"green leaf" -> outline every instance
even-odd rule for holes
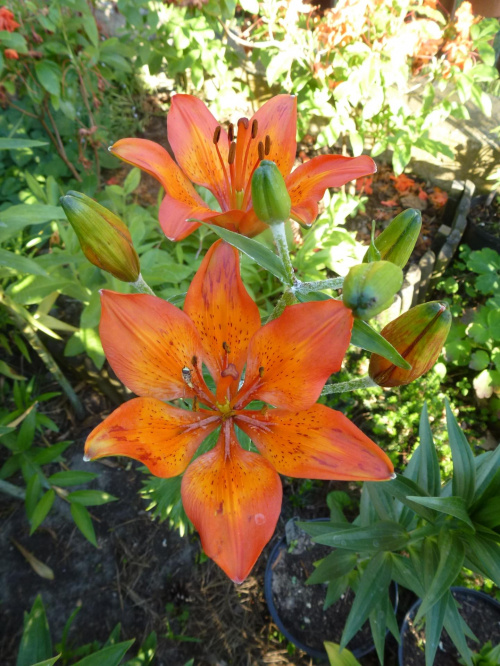
[[[90,655],[75,663],[74,666],[118,666],[127,652],[134,642],[134,639],[106,647]]]
[[[480,500],[488,491],[490,486],[494,489],[500,473],[500,446],[497,446],[494,451],[482,454],[475,459],[477,463],[481,463],[476,472],[476,484],[473,509],[476,509]]]
[[[358,631],[382,597],[386,593],[391,580],[392,559],[390,555],[386,553],[379,553],[370,560],[366,568],[360,578],[355,598],[350,612],[346,622],[340,643],[341,647],[345,647],[351,639]]]
[[[32,259],[17,254],[0,248],[0,267],[6,267],[20,273],[25,273],[47,277],[48,277],[48,273]]]
[[[325,597],[325,601],[323,606],[323,610],[327,610],[328,608],[339,600],[346,591],[349,586],[350,577],[349,574],[343,576],[332,580],[328,583],[327,592]]]
[[[16,666],[32,666],[38,662],[50,658],[52,654],[52,645],[49,627],[41,595],[37,595],[29,614],[25,613],[24,622],[24,628],[17,659]]]
[[[61,207],[41,204],[19,204],[0,211],[0,243],[13,236],[26,226],[34,224],[42,224],[54,220],[66,219],[64,212]]]
[[[328,582],[332,579],[345,575],[353,569],[357,561],[357,556],[349,551],[335,550],[324,558],[319,564],[313,573],[307,579],[306,584],[315,584]]]
[[[0,137],[0,150],[11,150],[29,148],[40,147],[48,145],[48,142],[44,141],[26,139],[12,138]]]
[[[45,59],[35,62],[35,69],[36,75],[41,85],[52,95],[59,97],[60,95],[60,86],[62,77],[62,73],[60,67],[55,62]]]
[[[424,593],[424,588],[420,579],[411,561],[408,557],[393,553],[391,554],[393,567],[392,568],[392,577],[394,581],[412,591],[418,596],[422,597]]]
[[[412,480],[398,474],[396,478],[384,483],[385,489],[390,493],[406,506],[407,506],[420,516],[424,518],[430,522],[434,522],[436,518],[435,512],[428,509],[428,508],[407,499],[410,496],[426,497],[426,492]]]
[[[483,350],[475,350],[471,355],[471,359],[469,363],[469,367],[474,370],[479,371],[483,370],[489,366],[490,360],[489,356],[487,352]]]
[[[331,642],[325,641],[324,644],[329,660],[330,666],[360,666],[360,662],[355,657],[347,648],[341,649],[339,644]]]
[[[141,178],[141,170],[138,168],[133,168],[127,175],[123,184],[124,193],[127,195],[131,193],[139,186]]]
[[[33,461],[35,464],[42,465],[46,464],[55,460],[71,445],[72,441],[67,441],[65,442],[61,442],[54,444],[47,448],[41,450],[34,456]]]
[[[285,284],[289,284],[288,277],[284,265],[279,257],[261,243],[252,239],[239,234],[211,224],[203,223],[221,238],[243,252],[261,266],[270,272]]]
[[[365,482],[363,485],[363,493],[366,489],[369,495],[374,508],[380,520],[387,521],[396,521],[397,517],[392,497],[383,486],[384,484],[377,482]]]
[[[79,490],[69,493],[67,499],[72,502],[75,502],[84,506],[97,506],[105,504],[109,502],[116,501],[118,500],[118,498],[104,491],[98,490]]]
[[[98,48],[99,44],[99,35],[97,27],[96,22],[93,16],[89,13],[84,15],[81,19],[83,26],[88,37],[94,47]]]
[[[424,401],[424,403],[420,417],[419,430],[420,445],[418,449],[420,453],[420,463],[417,478],[418,485],[432,496],[439,496],[441,488],[440,468],[436,450],[434,444],[428,416],[427,405]]]
[[[444,620],[444,626],[449,636],[468,666],[472,666],[471,654],[466,641],[463,628],[463,620],[458,611],[457,604],[450,591],[444,598],[447,602]]]
[[[18,374],[4,361],[0,359],[0,374],[1,374],[11,379],[20,380],[18,381],[23,381],[27,378]],[[8,429],[6,432],[10,431],[12,429]]]
[[[417,622],[444,596],[458,576],[462,568],[464,560],[464,546],[461,540],[448,529],[443,529],[440,534],[438,542],[439,552],[439,563],[432,582],[423,599],[415,620]]]
[[[468,537],[466,554],[467,558],[473,566],[474,570],[485,575],[492,580],[498,586],[500,586],[500,545],[476,534]]]
[[[320,536],[333,530],[338,530],[355,529],[355,526],[348,523],[341,522],[327,521],[302,522],[298,521],[296,525],[312,537]]]
[[[367,323],[359,319],[355,319],[352,331],[351,344],[381,356],[385,358],[398,367],[408,370],[411,369],[411,365],[406,361],[403,358],[389,342],[378,333]]]
[[[55,657],[38,662],[32,666],[52,666],[58,661],[61,656],[61,654],[60,654],[56,656]]]
[[[40,525],[46,517],[51,509],[55,499],[55,491],[51,489],[44,494],[38,502],[33,512],[31,519],[31,522],[30,537]]]
[[[16,50],[19,53],[26,54],[28,50],[25,38],[21,34],[17,32],[10,32],[2,30],[0,33],[0,40],[1,50],[9,48]]]
[[[426,666],[433,666],[436,653],[441,637],[445,613],[447,605],[447,595],[450,594],[448,590],[443,597],[428,611],[425,620],[425,662]]]
[[[37,412],[34,404],[24,419],[17,436],[17,449],[19,452],[23,452],[29,449],[32,445],[35,433]]]
[[[475,531],[474,525],[471,520],[468,514],[465,502],[462,497],[422,497],[408,496],[407,500],[417,503],[441,513],[455,517],[468,525],[471,529]]]
[[[70,508],[72,516],[77,527],[89,542],[97,548],[97,543],[94,529],[90,515],[86,508],[82,505],[77,503],[71,503]]]
[[[452,494],[463,498],[467,506],[471,503],[474,496],[475,488],[475,471],[474,456],[462,430],[459,426],[450,408],[448,400],[445,399],[448,433],[449,441],[452,453],[453,467]]]
[[[49,483],[56,486],[65,487],[83,484],[91,481],[99,475],[90,472],[69,470],[55,473],[48,478]]]
[[[382,521],[365,527],[345,529],[345,527],[313,537],[313,541],[317,543],[343,549],[358,551],[370,551],[368,552],[391,550],[398,550],[404,547],[407,543],[409,536],[406,530],[398,522]]]
[[[39,500],[39,498],[42,488],[42,483],[40,475],[37,472],[33,473],[28,482],[26,487],[25,508],[28,519],[31,519],[36,506]]]

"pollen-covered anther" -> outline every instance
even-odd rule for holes
[[[230,146],[228,156],[228,160],[229,166],[233,164],[235,160],[236,150],[236,142],[233,141]]]
[[[258,144],[258,154],[259,160],[264,160],[265,158],[265,149],[264,144],[261,140]]]
[[[258,373],[259,371],[259,375],[262,379],[264,372],[265,368],[261,366],[260,368],[259,366]]]
[[[213,136],[213,142],[216,146],[218,143],[220,138],[221,132],[221,126],[219,125],[215,128]]]
[[[222,344],[222,346],[224,350],[228,355],[229,353],[230,355],[231,351],[230,347],[226,341],[225,340]]]
[[[229,123],[228,128],[228,139],[230,143],[234,140],[234,125],[231,123]]]
[[[271,145],[271,139],[269,135],[266,135],[265,140],[264,149],[266,157],[268,154],[269,156]]]
[[[257,135],[258,129],[258,122],[255,118],[252,123],[251,132],[251,136],[253,140]]]

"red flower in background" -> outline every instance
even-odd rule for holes
[[[19,59],[19,55],[17,51],[13,49],[5,49],[4,54],[5,58],[8,59],[18,60]]]
[[[21,25],[14,20],[14,14],[4,6],[0,8],[0,30],[4,30],[10,32],[12,32],[17,29]],[[11,51],[11,49],[7,49],[7,51]]]

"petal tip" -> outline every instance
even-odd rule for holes
[[[89,455],[85,453],[83,457],[83,461],[86,462],[90,462],[92,459]]]

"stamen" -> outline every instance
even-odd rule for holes
[[[265,150],[264,145],[262,141],[261,140],[258,144],[258,153],[259,161],[265,159]]]
[[[257,136],[258,128],[258,122],[255,118],[252,123],[251,134],[252,139],[253,139]]]
[[[236,142],[233,141],[230,146],[228,157],[228,162],[230,166],[232,166],[235,160],[236,148]]]
[[[232,191],[228,174],[218,146],[217,142],[214,141],[216,150],[223,172],[225,182],[227,189],[227,197],[222,198],[226,200],[230,197],[232,197]],[[218,128],[219,132],[218,135],[220,138],[220,131],[221,129],[219,125]],[[215,132],[214,134],[214,140],[215,138]],[[217,134],[217,129],[216,132]]]
[[[216,146],[218,143],[220,138],[221,132],[221,127],[220,125],[215,128],[213,138],[213,142]]]
[[[269,155],[271,146],[271,139],[269,135],[266,135],[265,140],[265,154],[266,156]]]
[[[222,344],[222,346],[224,350],[227,354],[230,354],[231,352],[229,345],[224,341]]]
[[[228,138],[230,144],[234,139],[234,125],[231,123],[229,123],[228,128]]]
[[[259,366],[258,373],[259,371],[259,376],[262,377],[264,373],[265,368],[261,366],[260,368]]]

